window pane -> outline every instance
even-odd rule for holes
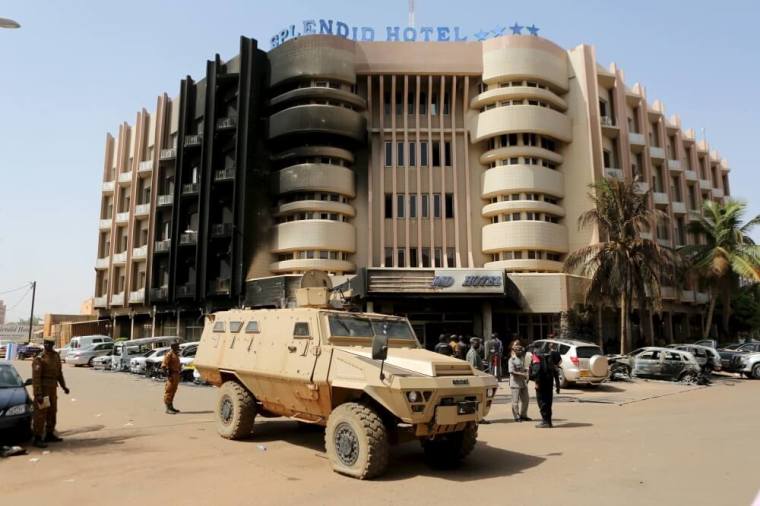
[[[454,213],[453,194],[448,192],[445,196],[445,214],[446,218],[452,218],[454,217]]]
[[[420,165],[423,166],[428,166],[428,142],[424,141],[420,143]]]
[[[388,167],[392,165],[392,146],[391,142],[386,141],[384,144],[385,149],[384,152],[384,164],[387,168]]]
[[[215,321],[213,328],[213,332],[224,332],[225,330],[225,322],[221,321],[217,321],[216,323]]]
[[[389,267],[393,265],[393,255],[392,248],[388,247],[385,248],[384,261],[384,266]]]
[[[440,157],[440,143],[436,141],[435,140],[432,144],[432,166],[436,167],[440,166],[441,162]]]
[[[428,218],[429,213],[428,210],[428,195],[421,195],[421,214],[422,218]]]
[[[422,267],[427,268],[431,267],[430,260],[430,253],[429,248],[425,247],[423,248],[422,249]]]
[[[422,115],[427,114],[427,96],[426,92],[420,92],[420,96],[419,113]]]
[[[455,256],[455,249],[450,247],[451,248],[447,248],[446,252],[447,260],[448,267],[453,267],[456,265]]]
[[[246,326],[245,331],[247,333],[258,333],[259,331],[259,326],[257,321],[249,321]]]
[[[409,166],[416,166],[416,157],[417,147],[416,143],[410,142],[409,145]]]
[[[409,217],[412,218],[416,218],[417,216],[417,196],[413,194],[409,196]]]
[[[405,249],[403,248],[398,248],[397,253],[397,259],[398,261],[397,266],[400,267],[406,267],[405,260]]]
[[[293,336],[300,337],[306,337],[310,336],[309,326],[307,322],[297,322],[294,327]]]
[[[397,195],[397,209],[396,214],[397,218],[404,218],[405,214],[404,203],[405,199],[405,195]]]
[[[418,251],[416,247],[412,247],[410,250],[410,255],[409,266],[412,267],[418,267]]]
[[[433,210],[434,218],[440,218],[441,216],[441,198],[440,194],[434,194],[433,197],[434,197],[433,202]]]
[[[397,145],[397,166],[403,166],[405,165],[404,160],[404,143],[402,142],[398,142]]]
[[[392,194],[388,193],[385,194],[384,205],[384,214],[385,218],[392,218],[393,216],[392,198]]]
[[[444,144],[444,165],[447,166],[451,166],[451,162],[452,158],[451,153],[451,142],[447,141]]]
[[[440,248],[434,248],[434,266],[437,267],[442,267],[442,249]]]
[[[243,322],[239,321],[231,321],[230,324],[230,332],[234,333],[238,333],[242,328],[243,324]]]

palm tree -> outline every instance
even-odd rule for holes
[[[569,254],[564,265],[565,272],[575,272],[590,279],[586,294],[586,303],[599,306],[608,305],[620,308],[620,352],[625,354],[630,348],[630,316],[633,300],[638,299],[641,308],[646,300],[658,312],[661,308],[660,285],[662,274],[672,267],[674,260],[672,253],[651,240],[641,238],[641,229],[647,229],[660,213],[649,207],[649,192],[637,192],[636,182],[629,183],[616,180],[603,179],[592,185],[589,196],[594,206],[579,217],[579,228],[594,226],[598,230],[599,242],[581,248]]]
[[[703,331],[703,337],[707,337],[710,331],[717,299],[721,298],[724,305],[722,328],[727,333],[732,292],[738,288],[740,279],[756,282],[760,282],[760,246],[756,245],[748,235],[751,229],[760,222],[760,214],[742,225],[742,220],[746,205],[743,201],[730,200],[724,205],[706,200],[703,205],[703,215],[696,221],[691,222],[687,228],[693,237],[702,237],[705,243],[684,246],[678,250],[686,260],[690,269],[708,283],[710,292],[710,301],[707,318]]]

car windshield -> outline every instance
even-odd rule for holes
[[[580,346],[576,348],[576,354],[578,358],[590,358],[596,355],[602,355],[602,350],[597,346]]]
[[[0,388],[17,388],[23,386],[23,382],[21,378],[13,367],[9,365],[0,364]]]
[[[383,318],[371,318],[348,315],[339,315],[331,314],[328,319],[331,337],[361,337],[370,338],[376,335],[386,334],[390,339],[415,340],[414,334],[407,321],[399,319]]]
[[[197,350],[197,346],[189,346],[184,349],[181,354],[184,357],[194,357],[196,354]]]

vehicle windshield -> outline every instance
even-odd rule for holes
[[[17,388],[23,386],[23,382],[21,378],[13,367],[9,365],[0,364],[0,388]]]
[[[387,335],[390,339],[394,339],[415,341],[415,336],[410,326],[406,320],[386,318],[371,318],[352,315],[342,315],[331,314],[328,318],[331,337],[360,337],[371,338],[375,335]]]

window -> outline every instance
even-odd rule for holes
[[[412,218],[417,218],[417,195],[413,194],[409,196],[409,217]]]
[[[408,93],[407,97],[408,107],[408,114],[414,114],[415,110],[415,93],[412,89]]]
[[[416,161],[417,147],[416,143],[412,142],[410,142],[408,147],[409,149],[409,166],[416,166]]]
[[[604,117],[608,116],[607,107],[607,102],[603,100],[600,100],[599,103],[600,116]]]
[[[434,248],[434,267],[442,267],[442,249],[440,248]]]
[[[423,140],[420,144],[420,165],[423,166],[428,166],[428,142]]]
[[[444,93],[443,102],[443,113],[444,115],[448,115],[450,111],[449,112],[450,103],[449,105],[450,100],[448,91]]]
[[[260,332],[259,327],[259,325],[257,321],[250,321],[246,324],[245,331],[247,333],[258,333]]]
[[[446,249],[446,251],[447,263],[448,267],[452,267],[456,265],[455,256],[455,250],[452,246]]]
[[[389,267],[393,265],[393,252],[392,248],[388,247],[386,247],[384,253],[384,265],[385,267]]]
[[[310,333],[309,326],[307,322],[296,322],[294,327],[293,334],[294,337],[310,337]]]
[[[537,144],[537,135],[534,133],[524,133],[523,136],[523,144],[527,146],[536,146]]]
[[[397,207],[396,214],[397,218],[404,218],[405,214],[405,195],[403,195],[399,194],[398,196],[397,194]]]
[[[385,143],[384,141],[384,163],[385,167],[389,167],[392,166],[392,146],[391,142],[386,141]]]
[[[453,194],[451,193],[445,193],[445,218],[454,218],[454,213]]]
[[[216,321],[214,324],[213,328],[213,332],[224,332],[225,330],[225,322],[221,321]]]
[[[441,163],[440,152],[440,144],[437,140],[432,143],[432,166],[437,167],[439,167]]]
[[[404,160],[404,143],[402,142],[398,142],[397,145],[397,166],[403,166],[405,165]]]
[[[440,218],[441,216],[441,195],[437,193],[433,195],[433,217],[436,218]]]
[[[435,116],[436,115],[438,114],[438,95],[434,93],[431,97],[431,106],[430,104],[431,115]]]
[[[428,218],[429,216],[428,206],[429,202],[428,199],[428,195],[424,194],[426,195],[421,195],[421,217],[424,218]]]
[[[427,114],[427,96],[426,92],[420,92],[419,114],[423,115]]]
[[[411,267],[418,267],[418,251],[416,247],[412,247],[410,250],[410,254],[409,265]]]
[[[451,166],[452,162],[451,142],[445,140],[444,145],[444,165],[447,166]]]
[[[604,151],[603,149],[603,164],[605,168],[609,168],[612,167],[611,162],[611,155],[610,151],[605,149]]]
[[[239,321],[231,321],[229,326],[230,330],[230,332],[235,333],[239,333],[243,326],[243,322]]]
[[[386,192],[384,202],[384,215],[386,219],[393,218],[393,213],[392,194]]]
[[[423,268],[427,268],[431,267],[430,259],[430,255],[429,248],[425,247],[423,248],[422,249],[422,266]]]
[[[681,361],[681,355],[676,353],[671,352],[667,352],[665,356],[665,360],[670,361]]]
[[[397,251],[397,266],[400,267],[406,267],[405,258],[405,249],[403,248],[398,248]]]

